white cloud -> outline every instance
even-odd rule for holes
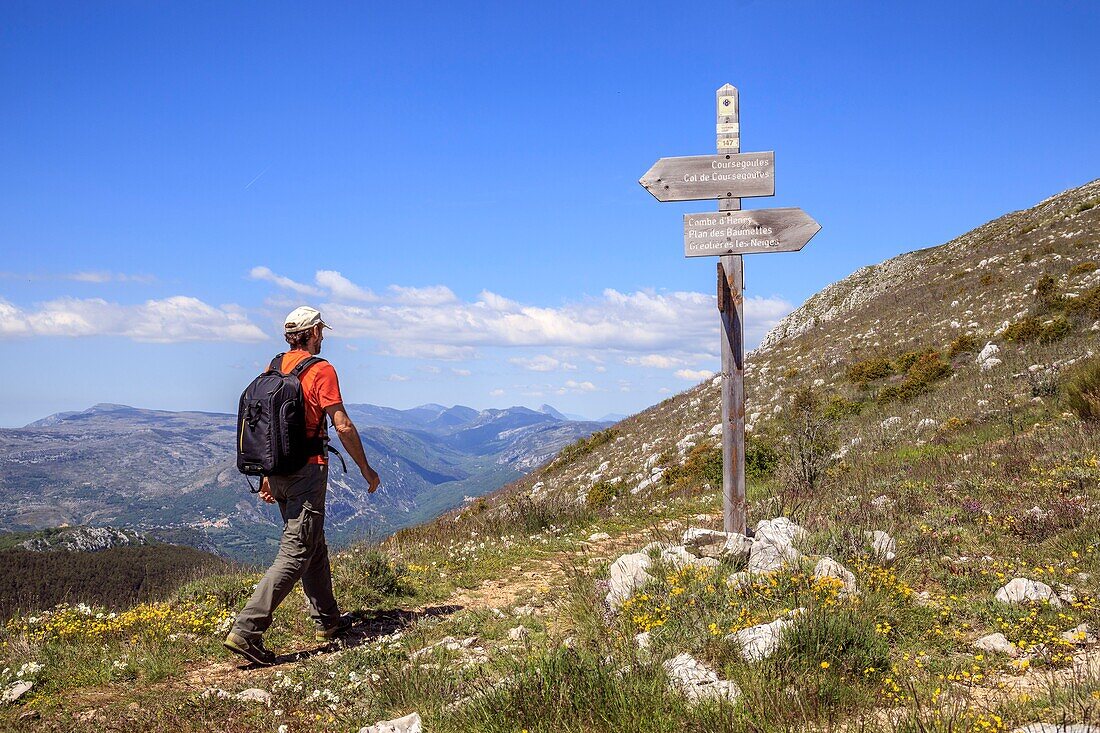
[[[98,336],[124,337],[136,341],[158,343],[189,341],[228,341],[245,342],[262,341],[268,338],[258,327],[251,323],[239,307],[230,305],[217,308],[192,297],[175,296],[134,305],[124,305],[97,298],[89,299],[61,298],[38,305],[35,309],[23,310],[0,298],[0,336],[55,336],[59,337]]]
[[[420,371],[431,374],[438,374],[442,372],[442,370],[440,367],[433,365],[428,364],[417,367]]]
[[[467,377],[471,376],[472,372],[468,369],[464,369],[452,368],[450,371],[455,375],[461,377]]]
[[[338,300],[371,301],[377,301],[377,297],[372,291],[360,287],[336,271],[326,270],[318,270],[315,275],[315,281],[317,285],[330,291],[332,297]]]
[[[555,371],[553,370],[574,371],[577,369],[576,365],[562,361],[547,355],[538,355],[532,358],[517,357],[509,359],[511,363],[531,371],[542,372]]]
[[[693,381],[699,381],[710,378],[714,376],[714,372],[705,369],[701,370],[682,369],[675,371],[675,376],[682,379]]]
[[[629,365],[671,369],[692,363],[700,353],[711,357],[718,353],[718,316],[713,295],[695,292],[642,290],[627,294],[610,288],[600,294],[552,307],[525,304],[485,290],[472,301],[462,301],[445,285],[418,287],[389,285],[380,296],[355,284],[338,272],[323,269],[316,273],[316,283],[331,294],[332,302],[321,305],[325,316],[341,337],[370,338],[378,342],[380,354],[415,358],[446,359],[473,358],[480,347],[525,347],[558,349],[574,355],[570,363],[558,358],[558,366],[547,361],[556,357],[519,358],[513,363],[537,371],[575,368],[576,359],[597,359],[592,352],[633,352],[641,355],[626,357]],[[792,310],[791,304],[780,298],[756,297],[745,299],[746,349],[752,349],[782,317]],[[319,289],[276,274],[266,267],[254,267],[251,276],[303,294],[316,294]]]
[[[157,278],[151,275],[143,274],[132,274],[107,271],[80,271],[78,272],[49,274],[0,272],[0,279],[11,279],[33,281],[65,280],[77,282],[100,284],[115,282],[126,283],[141,283],[146,284],[156,282]]]
[[[251,269],[249,276],[251,279],[271,282],[282,288],[290,290],[303,295],[319,296],[324,293],[317,288],[307,284],[297,282],[287,277],[278,275],[266,266],[256,266]]]
[[[627,365],[653,368],[668,369],[683,365],[685,363],[683,359],[657,354],[650,354],[639,357],[632,356],[628,357],[624,360]]]
[[[420,354],[430,350],[428,346],[472,349],[476,347],[571,347],[576,349],[633,351],[656,356],[657,351],[716,354],[718,349],[718,320],[713,296],[690,292],[660,293],[645,290],[628,294],[609,289],[599,297],[568,303],[558,308],[523,305],[484,291],[475,302],[449,301],[450,307],[441,310],[435,297],[424,297],[420,302],[405,289],[400,289],[400,302],[359,305],[333,303],[323,306],[327,318],[342,336],[375,338],[388,352],[403,355]],[[746,300],[746,347],[751,348],[792,306],[779,298],[751,298]],[[448,289],[440,298],[454,296]]]
[[[567,380],[563,386],[557,390],[557,394],[562,395],[570,393],[596,392],[597,388],[591,381],[585,381]]]
[[[405,382],[410,380],[410,377],[404,375],[396,374],[392,374],[387,377],[385,381],[394,382]]]
[[[68,274],[63,276],[64,279],[80,282],[95,283],[125,282],[150,283],[157,281],[155,277],[148,275],[138,275],[105,271],[84,271]]]
[[[498,388],[490,391],[489,395],[493,397],[498,397],[503,396],[506,392],[502,389]]]
[[[447,344],[392,341],[384,344],[377,352],[381,355],[408,358],[435,359],[449,361],[462,361],[474,358],[477,350],[469,346],[456,346]],[[339,335],[344,336],[345,332],[341,330]],[[329,318],[326,314],[326,323]]]
[[[420,288],[391,285],[387,290],[393,295],[393,299],[398,303],[415,306],[433,306],[451,303],[457,301],[457,297],[448,287],[440,285]]]

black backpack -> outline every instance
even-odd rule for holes
[[[323,436],[307,436],[305,422],[306,407],[300,379],[301,374],[312,365],[326,360],[316,356],[306,357],[287,374],[280,370],[283,354],[278,354],[272,361],[267,371],[255,378],[242,394],[239,403],[237,427],[237,468],[247,476],[278,476],[291,474],[302,468],[310,456],[323,455],[328,447]]]

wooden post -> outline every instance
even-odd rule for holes
[[[718,304],[722,322],[721,337],[721,373],[723,480],[723,514],[725,531],[746,533],[746,500],[744,467],[745,457],[743,357],[743,263],[741,255],[722,255],[718,264]],[[716,91],[717,115],[717,153],[722,154],[737,154],[740,150],[738,90],[727,83]],[[719,211],[736,211],[741,209],[740,198],[727,197],[719,199]]]

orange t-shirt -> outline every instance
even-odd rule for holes
[[[325,361],[310,366],[299,376],[306,404],[305,419],[307,438],[326,434],[326,419],[325,408],[342,402],[336,370],[329,362]],[[299,363],[310,355],[306,350],[293,350],[284,354],[281,364],[281,372],[288,373]],[[309,458],[309,463],[327,464],[327,456],[313,456]]]

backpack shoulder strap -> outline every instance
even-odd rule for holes
[[[300,378],[301,374],[313,364],[326,361],[325,359],[315,356],[309,356],[300,362],[291,370],[290,375]]]
[[[281,368],[282,359],[285,354],[285,352],[276,355],[272,360],[269,365],[269,371],[273,371],[278,373],[282,373]]]

